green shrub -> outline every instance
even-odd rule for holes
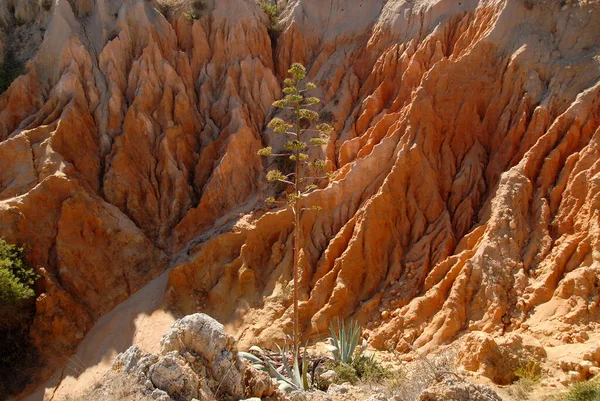
[[[562,395],[558,399],[558,401],[600,401],[600,384],[598,380],[591,380],[589,381],[577,383],[570,388],[568,392]]]
[[[534,382],[532,383],[538,382],[541,378],[541,367],[539,361],[528,359],[526,361],[520,364],[514,372],[516,377],[521,381]]]
[[[372,356],[361,355],[353,359],[351,364],[360,380],[372,383],[381,383],[387,379],[391,378],[392,374],[390,370],[385,367],[375,359],[374,353]]]
[[[355,384],[358,382],[359,378],[357,374],[355,369],[351,365],[344,363],[339,363],[332,368],[337,373],[338,378],[336,382],[341,384],[342,383],[348,382],[351,384]]]
[[[336,372],[337,376],[335,383],[339,384],[347,382],[354,384],[360,381],[365,383],[378,384],[386,383],[394,376],[392,372],[377,361],[373,356],[359,355],[354,358],[351,363],[337,362],[328,362],[323,368],[325,371],[332,370]],[[327,387],[319,384],[318,387],[322,389]]]
[[[7,243],[4,239],[0,238],[0,301],[4,304],[16,304],[22,301],[33,297],[35,293],[32,287],[38,276],[32,270],[28,268],[24,261],[23,249]]]
[[[259,4],[261,9],[267,16],[269,20],[268,30],[271,38],[274,43],[278,34],[281,30],[279,23],[280,20],[279,15],[279,11],[277,5],[267,0],[262,0]]]
[[[28,369],[35,364],[35,348],[31,346],[29,338],[29,330],[35,310],[33,285],[38,276],[28,268],[24,260],[24,253],[22,248],[7,243],[4,239],[0,238],[0,377],[11,377],[10,381],[0,382],[0,394],[18,393],[30,381]]]
[[[14,56],[14,52],[6,50],[4,59],[1,65],[0,63],[0,94],[7,90],[11,83],[20,75],[24,72],[24,68],[22,63],[18,62]]]
[[[529,398],[529,394],[533,392],[535,385],[541,380],[541,367],[538,361],[532,359],[528,359],[522,362],[515,370],[514,373],[518,380],[514,382],[508,391],[517,399],[522,400],[526,400]]]
[[[277,5],[266,0],[264,0],[259,3],[260,9],[269,17],[269,21],[272,23],[276,23],[279,21],[278,10]]]

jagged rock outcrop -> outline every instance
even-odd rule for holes
[[[458,381],[459,382],[453,382],[448,380],[436,384],[422,393],[419,398],[419,401],[443,401],[447,400],[474,401],[502,401],[502,398],[488,386],[481,385]]]
[[[204,400],[233,399],[237,400],[254,397],[265,400],[282,400],[283,396],[277,389],[276,383],[265,372],[259,371],[248,365],[238,356],[233,337],[225,333],[223,325],[205,314],[193,314],[175,322],[170,330],[161,341],[161,351],[158,355],[143,352],[136,344],[116,358],[112,368],[85,397],[90,400],[120,400],[131,396],[136,399],[173,400],[184,400],[193,399]],[[129,388],[124,388],[126,382]]]
[[[207,1],[194,20],[174,11],[163,16],[153,2],[138,0],[59,1],[18,29],[45,30],[39,49],[21,77],[0,97],[0,235],[28,246],[31,265],[45,269],[32,336],[38,346],[67,353],[97,318],[170,265],[169,301],[185,312],[205,311],[234,327],[241,343],[277,341],[291,326],[291,212],[264,206],[261,199],[283,189],[267,186],[258,148],[278,141],[264,126],[274,112],[269,105],[281,95],[279,83],[293,61],[305,63],[323,101],[320,115],[335,127],[331,143],[322,149],[333,175],[306,201],[322,205],[322,212],[306,212],[302,218],[301,322],[305,339],[322,336],[333,317],[354,317],[367,326],[370,343],[380,348],[427,351],[474,331],[493,338],[525,331],[546,347],[572,342],[593,342],[600,329],[600,163],[600,5],[599,1],[501,0],[393,0],[330,2],[302,0],[286,1],[277,43],[271,43],[267,18],[252,0]],[[0,8],[0,22],[16,27],[16,13],[31,2],[16,0]],[[181,11],[193,6],[183,1]]]
[[[320,114],[330,116],[336,129],[334,140],[325,151],[337,176],[308,200],[323,206],[323,213],[306,213],[302,221],[303,247],[300,309],[306,337],[326,332],[330,320],[337,316],[354,316],[369,325],[373,345],[407,351],[410,346],[427,349],[455,340],[464,330],[498,334],[525,329],[547,339],[552,327],[593,332],[598,329],[598,229],[597,194],[599,119],[597,61],[584,52],[598,53],[597,28],[586,30],[600,15],[598,3],[514,2],[381,2],[364,9],[375,14],[367,28],[358,2],[325,10],[326,5],[305,1],[289,3],[284,16],[287,26],[277,44],[278,75],[282,75],[291,60],[312,61],[310,78],[319,83],[326,104]],[[281,211],[239,221],[236,232],[215,238],[191,248],[191,257],[171,271],[172,297],[190,308],[205,308],[223,319],[240,318],[234,311],[244,309],[242,339],[275,340],[290,323],[289,277],[291,216]],[[318,15],[328,15],[327,21],[319,21]]]
[[[531,368],[533,374],[541,374],[537,370],[547,357],[546,351],[536,339],[526,338],[519,334],[511,333],[497,339],[486,333],[475,332],[467,335],[462,339],[463,343],[457,356],[457,362],[468,371],[476,372],[499,384],[510,384],[518,379],[516,373],[520,369]]]

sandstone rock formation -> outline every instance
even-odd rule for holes
[[[599,223],[597,187],[599,145],[598,94],[598,27],[590,22],[600,18],[598,2],[563,4],[545,1],[509,2],[377,2],[366,7],[360,0],[344,6],[291,1],[283,15],[286,28],[277,43],[278,76],[282,76],[292,59],[312,64],[310,78],[318,83],[326,103],[320,115],[329,116],[336,128],[335,140],[325,151],[337,176],[309,200],[323,205],[323,213],[308,212],[303,218],[303,265],[301,314],[306,336],[322,336],[334,316],[355,316],[371,328],[372,345],[406,351],[412,346],[428,350],[457,338],[466,330],[500,335],[522,329],[555,345],[554,330],[592,333],[598,330],[599,312],[598,275]],[[291,216],[285,210],[241,219],[232,232],[190,247],[190,257],[171,271],[172,297],[191,310],[197,307],[226,320],[238,321],[242,340],[275,341],[290,324],[289,296]]]
[[[164,401],[197,399],[201,400],[232,399],[238,400],[253,397],[266,400],[278,400],[283,399],[275,384],[266,373],[253,368],[241,360],[235,347],[235,340],[230,335],[226,334],[222,325],[207,315],[193,314],[175,322],[170,330],[161,341],[161,351],[159,355],[142,352],[138,346],[133,346],[116,358],[112,368],[85,397],[89,400],[151,399]]]
[[[49,360],[58,353],[69,353],[97,318],[169,266],[171,270],[168,301],[187,313],[203,311],[226,323],[243,344],[278,341],[291,326],[291,213],[265,206],[261,200],[283,189],[268,186],[257,149],[279,140],[264,127],[274,112],[269,105],[281,95],[279,83],[292,61],[305,63],[323,101],[320,115],[335,127],[333,141],[322,150],[334,175],[307,200],[322,205],[322,212],[306,212],[302,218],[301,322],[305,338],[323,337],[333,317],[354,317],[367,326],[371,345],[407,352],[415,348],[425,352],[475,331],[494,340],[511,332],[526,333],[548,348],[571,342],[592,343],[600,330],[600,42],[600,2],[533,0],[352,0],[346,1],[288,0],[282,13],[282,31],[272,44],[266,17],[252,0],[208,0],[193,20],[178,12],[160,13],[155,2],[139,0],[54,1],[48,11],[32,13],[29,0],[13,0],[0,5],[1,43],[14,26],[18,32],[43,32],[43,39],[17,38],[35,53],[25,73],[0,98],[0,235],[27,246],[31,265],[44,269],[31,336]],[[193,6],[183,1],[181,12]]]
[[[443,401],[447,400],[476,401],[503,401],[490,387],[464,382],[459,382],[455,383],[448,381],[446,382],[439,383],[424,391],[419,397],[419,401]]]
[[[226,333],[223,325],[205,314],[193,314],[176,321],[162,338],[160,352],[156,354],[144,352],[136,344],[118,355],[109,370],[94,383],[93,387],[79,397],[91,401],[197,400],[233,399],[237,400],[342,401],[346,400],[389,401],[419,400],[426,401],[501,401],[500,397],[489,387],[468,382],[459,374],[446,375],[422,381],[423,377],[405,377],[406,383],[420,381],[424,388],[414,387],[418,391],[414,398],[407,386],[397,393],[374,393],[378,387],[366,386],[354,386],[349,383],[339,385],[331,384],[326,393],[315,389],[311,391],[292,391],[284,394],[278,390],[276,381],[266,373],[255,369],[239,357],[234,338]],[[428,374],[433,374],[432,367],[439,364],[438,360],[428,362]],[[423,368],[416,368],[412,374],[424,376]]]
[[[463,343],[457,357],[459,363],[468,371],[477,372],[499,384],[509,384],[518,379],[515,372],[520,368],[525,368],[528,364],[541,364],[547,357],[546,351],[535,339],[525,338],[520,334],[511,333],[497,339],[486,333],[475,332],[467,335],[463,338]],[[541,372],[532,371],[532,374],[541,374]]]

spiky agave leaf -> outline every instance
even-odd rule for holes
[[[248,352],[245,352],[241,351],[238,353],[241,358],[247,360],[255,369],[267,372],[269,371],[267,367],[265,366],[266,362],[254,355]]]
[[[263,349],[257,346],[251,346],[248,351],[252,351],[256,352],[260,354],[265,354],[265,353]]]
[[[263,363],[263,361],[261,359],[254,355],[248,352],[239,351],[238,353],[240,357],[241,357],[252,363]]]
[[[310,389],[309,383],[308,380],[308,366],[309,364],[307,354],[307,348],[305,343],[304,350],[304,355],[302,361],[302,381],[303,389],[306,391]]]
[[[262,360],[256,356],[248,352],[239,352],[239,355],[250,362],[256,368],[268,372],[277,380],[279,388],[280,390],[288,392],[300,389],[300,387],[296,386],[292,381],[287,378],[277,370],[270,359],[261,348],[254,346],[249,349],[264,356],[264,360]],[[280,350],[284,362],[284,366],[287,365],[287,360],[285,355],[287,351]]]
[[[345,322],[339,318],[337,321],[337,332],[332,321],[330,324],[330,329],[332,336],[331,340],[332,346],[331,350],[334,355],[335,360],[339,362],[348,363],[352,360],[352,357],[362,333],[361,327],[358,323],[351,320],[349,327],[346,327]]]

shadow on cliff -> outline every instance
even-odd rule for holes
[[[166,332],[175,319],[170,313],[164,311],[160,308],[168,277],[168,270],[160,276],[149,283],[127,300],[116,307],[100,319],[96,323],[79,345],[75,353],[68,357],[63,355],[63,360],[58,362],[60,367],[56,370],[50,379],[32,393],[21,399],[31,401],[42,401],[49,395],[55,399],[60,399],[67,393],[71,395],[79,394],[97,384],[111,364],[117,354],[126,350],[135,342],[143,349],[149,351],[158,350],[160,337]]]

